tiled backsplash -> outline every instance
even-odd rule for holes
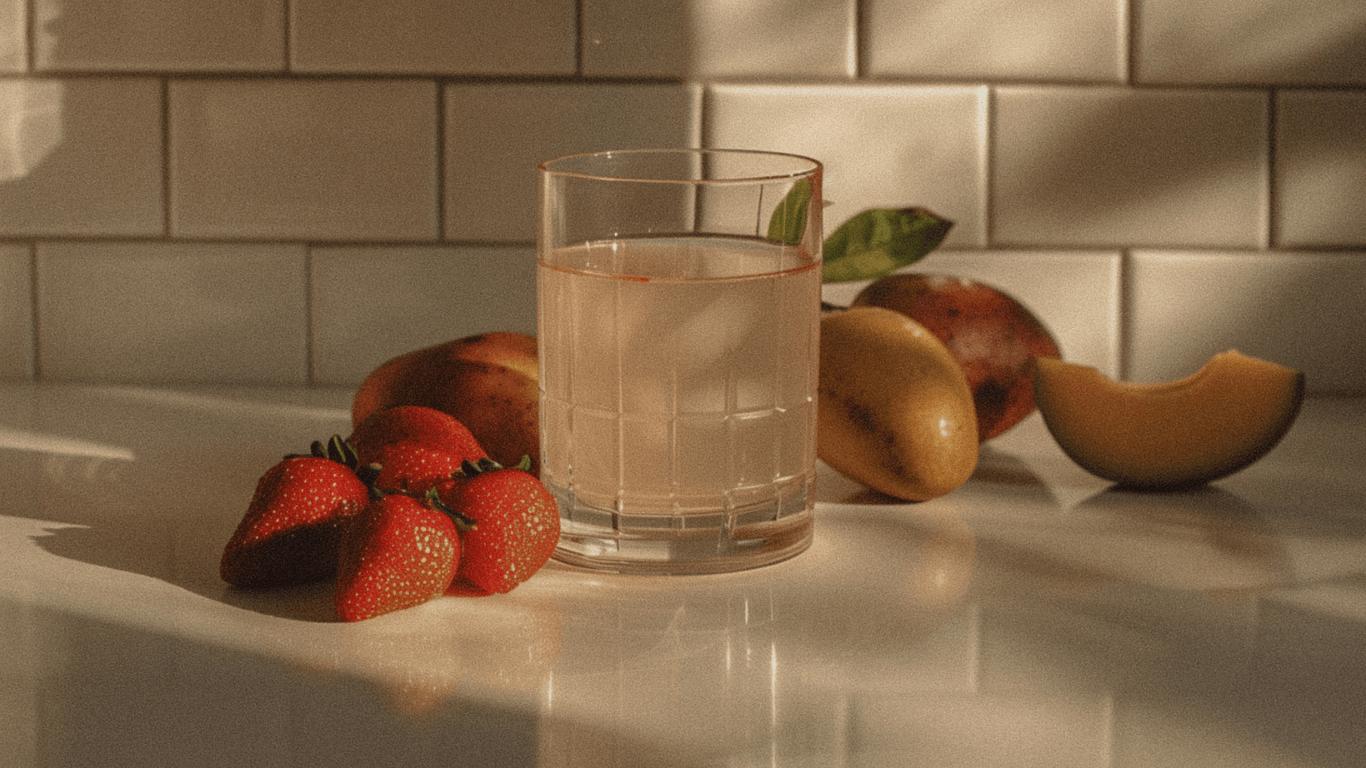
[[[353,385],[383,359],[417,347],[489,329],[534,331],[534,164],[565,153],[617,148],[688,145],[783,149],[826,162],[827,231],[864,207],[924,205],[957,221],[948,243],[916,268],[970,275],[1013,291],[1056,331],[1066,357],[1136,381],[1177,378],[1228,347],[1306,369],[1312,391],[1366,393],[1366,4],[1321,0],[670,0],[653,4],[631,0],[0,0],[0,379]],[[859,285],[828,286],[829,299],[848,298]]]

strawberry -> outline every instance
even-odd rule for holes
[[[462,460],[477,461],[487,455],[471,432],[459,421],[445,412],[421,406],[397,406],[373,413],[356,427],[349,439],[356,451],[360,466],[378,462],[378,450],[386,444],[411,441],[425,445],[435,450],[453,455]]]
[[[432,486],[457,474],[465,460],[459,455],[446,452],[417,441],[406,440],[379,446],[372,455],[372,468],[377,468],[377,476],[373,485],[387,493],[403,493],[416,496],[424,495]]]
[[[370,498],[365,480],[357,475],[355,452],[337,435],[325,446],[319,442],[313,443],[311,456],[290,455],[269,469],[260,479],[246,513],[225,548],[220,564],[220,576],[229,584],[241,587],[260,587],[293,585],[330,578],[336,571],[338,545],[345,525],[365,507]]]
[[[432,491],[442,504],[474,522],[472,526],[462,525],[463,547],[457,578],[484,593],[506,593],[529,578],[548,562],[557,545],[560,531],[559,513],[555,500],[539,479],[525,471],[529,460],[514,468],[505,468],[489,458],[478,462],[464,462],[461,475],[436,485]]]
[[[461,549],[459,534],[451,516],[410,495],[381,495],[370,503],[347,529],[341,541],[335,598],[335,611],[344,621],[359,621],[421,604],[443,594],[449,587],[455,575]]]

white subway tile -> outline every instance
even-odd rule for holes
[[[465,0],[455,3],[420,0],[390,0],[378,3],[367,0],[292,0],[291,53],[293,70],[307,72],[415,73],[494,75],[572,75],[576,66],[577,26],[575,0]]]
[[[636,0],[585,0],[583,7],[583,71],[590,76],[825,78],[853,78],[856,65],[856,0],[750,0],[741,4],[730,0],[696,0],[692,2],[641,3]]]
[[[492,331],[507,331],[536,334],[535,248],[528,246],[460,247],[321,247],[312,252],[311,278],[314,382],[329,385],[357,385],[376,367],[394,356],[457,338]]]
[[[0,133],[0,235],[115,236],[159,234],[163,233],[161,93],[157,80],[136,78],[74,79],[32,78],[0,80],[0,118],[10,128]]]
[[[1047,326],[1067,361],[1093,366],[1112,377],[1119,374],[1120,284],[1121,254],[1117,251],[1010,251],[938,250],[900,271],[924,274],[944,274],[967,278],[1002,290],[1017,299]],[[870,281],[826,284],[823,288],[823,299],[838,305],[847,305]]]
[[[197,0],[191,4],[177,0],[34,0],[35,63],[39,70],[205,71],[216,70],[250,71],[279,70],[284,67],[284,0]]]
[[[1021,87],[999,87],[994,112],[991,197],[992,240],[995,245],[1057,245],[1086,247],[1165,246],[1258,247],[1265,245],[1268,222],[1267,95],[1250,91]]]
[[[0,339],[4,340],[0,345],[0,380],[25,380],[33,377],[33,340],[32,261],[30,247],[25,245],[0,244]]]
[[[998,0],[948,0],[930,3],[915,3],[902,0],[867,0],[865,12],[867,74],[881,76],[1025,80],[1120,81],[1125,75],[1127,50],[1124,29],[1127,19],[1118,0],[1037,0],[1027,3],[1003,3]]]
[[[28,58],[27,13],[27,4],[25,0],[0,0],[0,72],[23,72],[27,67]]]
[[[1339,91],[1290,91],[1277,95],[1274,201],[1276,243],[1285,247],[1366,246],[1366,93]]]
[[[183,236],[433,240],[437,237],[436,88],[431,82],[403,80],[249,80],[174,80],[170,85],[170,184],[172,233]]]
[[[1366,393],[1366,299],[1366,252],[1344,253],[1280,252],[1196,252],[1136,251],[1129,280],[1129,379],[1148,382],[1174,380],[1194,373],[1214,354],[1231,349],[1305,371],[1309,392]]]
[[[699,93],[695,87],[679,85],[555,84],[459,84],[446,87],[445,235],[448,239],[491,241],[535,241],[536,167],[541,162],[572,153],[638,148],[697,146]]]
[[[307,377],[305,255],[303,246],[160,243],[136,242],[112,243],[57,241],[37,245],[38,359],[42,379],[157,383],[188,382],[304,384]]]
[[[957,222],[945,244],[953,247],[984,244],[985,88],[963,86],[837,85],[798,86],[722,84],[709,87],[705,104],[704,136],[708,146],[793,152],[812,157],[824,163],[825,232],[866,208],[923,206]]]
[[[1183,0],[1134,0],[1135,79],[1144,83],[1263,84],[1366,84],[1366,47],[1361,34],[1366,27],[1366,4],[1336,0],[1240,0],[1236,3]]]

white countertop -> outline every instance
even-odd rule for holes
[[[1143,766],[1362,766],[1366,755],[1366,399],[1312,399],[1283,443],[1259,464],[1203,490],[1162,496],[1115,492],[1065,459],[1036,416],[990,445],[973,480],[947,497],[917,505],[891,503],[823,469],[813,549],[787,563],[736,575],[680,578],[606,576],[553,564],[508,596],[450,598],[355,625],[332,620],[330,584],[265,593],[230,590],[217,577],[218,558],[261,473],[281,456],[348,428],[349,391],[186,390],[0,384],[0,765],[9,766],[406,766],[1024,766],[1120,768]]]

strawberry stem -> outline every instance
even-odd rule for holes
[[[467,478],[471,478],[478,475],[498,471],[506,468],[494,459],[487,457],[483,457],[474,462],[467,460],[462,462],[458,475]],[[533,464],[530,455],[523,455],[522,459],[510,469],[528,472]]]
[[[351,443],[339,435],[334,434],[328,443],[326,454],[328,458],[349,467],[355,468],[359,461],[358,455]]]
[[[382,468],[380,464],[376,463],[372,463],[365,466],[356,468],[355,473],[358,478],[368,487],[373,487],[381,474]]]
[[[451,517],[458,529],[463,532],[477,528],[477,520],[465,515],[442,502],[436,488],[430,488],[424,497],[430,507]]]
[[[467,460],[462,461],[458,475],[467,478],[471,478],[481,474],[487,473],[503,469],[503,466],[491,458],[487,457],[483,457],[474,462]]]
[[[303,457],[324,458],[343,465],[356,471],[359,460],[357,453],[349,441],[339,435],[335,434],[325,443],[319,440],[312,441],[309,454],[287,454],[285,458],[296,458]]]

